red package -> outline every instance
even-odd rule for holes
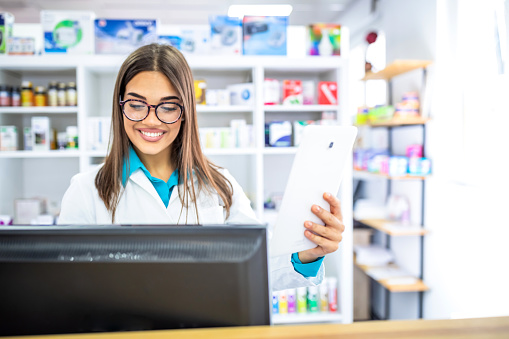
[[[338,103],[338,97],[337,84],[336,82],[322,81],[318,83],[318,103],[322,105],[337,105]]]
[[[299,80],[283,80],[283,104],[303,104],[302,82]]]

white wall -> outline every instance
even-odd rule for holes
[[[379,18],[371,25],[357,25],[369,16],[369,0],[360,0],[338,21],[351,27],[353,49],[361,43],[369,28],[376,27],[385,31],[387,44],[387,64],[396,59],[434,59],[430,74],[432,99],[431,112],[432,121],[428,127],[427,155],[433,160],[433,178],[427,182],[425,225],[432,233],[425,238],[424,279],[431,289],[424,297],[424,318],[453,318],[509,315],[509,245],[509,223],[505,214],[508,206],[509,178],[506,173],[509,161],[505,155],[509,137],[507,130],[509,123],[508,105],[509,81],[508,76],[497,76],[491,41],[493,35],[493,13],[490,8],[475,1],[443,0],[439,1],[423,0],[379,0]],[[394,317],[401,318],[407,317],[415,303],[399,295],[392,298],[391,312]],[[394,99],[399,100],[400,92],[417,82],[415,77],[411,76],[395,84]],[[403,136],[394,143],[408,143],[410,136]],[[399,245],[393,241],[394,248]]]

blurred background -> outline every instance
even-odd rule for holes
[[[170,44],[182,50],[194,72],[201,142],[205,152],[216,164],[229,168],[246,191],[259,218],[270,225],[274,222],[303,127],[309,124],[357,125],[359,131],[349,168],[345,171],[340,192],[347,227],[340,251],[326,260],[327,280],[319,289],[284,291],[275,295],[273,312],[278,323],[347,322],[380,319],[445,319],[509,315],[509,223],[507,215],[509,180],[507,150],[509,134],[508,30],[509,4],[506,0],[329,0],[304,1],[104,0],[76,1],[54,0],[0,0],[0,219],[3,224],[55,224],[60,202],[72,176],[102,163],[108,148],[113,83],[122,60],[135,48],[151,42]]]

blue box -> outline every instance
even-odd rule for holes
[[[159,35],[158,38],[158,43],[161,44],[166,44],[174,47],[178,49],[179,50],[181,50],[182,38],[182,37],[174,35]]]
[[[94,23],[95,29],[95,50],[96,54],[127,54],[144,45],[150,44],[158,41],[157,28],[157,20],[147,19],[122,20],[116,19],[96,19]]]
[[[287,55],[287,35],[288,17],[284,16],[245,16],[243,20],[243,55]]]
[[[209,16],[209,21],[211,32],[211,52],[215,54],[240,55],[242,48],[242,23],[239,18],[226,16]]]

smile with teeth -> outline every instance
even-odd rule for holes
[[[164,134],[162,133],[164,132],[155,133],[140,131],[143,135],[150,137],[158,137]]]

